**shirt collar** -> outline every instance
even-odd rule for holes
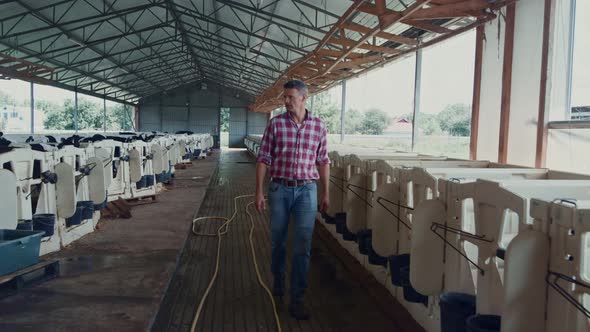
[[[309,121],[311,121],[315,118],[314,117],[310,111],[306,108],[306,110],[305,108],[306,114],[302,123],[302,125]],[[284,114],[284,117],[289,120],[296,124],[291,115],[287,110]]]

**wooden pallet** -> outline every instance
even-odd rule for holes
[[[127,204],[131,206],[132,206],[155,203],[157,200],[157,194],[153,194],[155,195],[148,195],[140,197],[126,199]]]
[[[17,293],[24,288],[33,286],[42,282],[53,279],[59,276],[60,267],[59,260],[53,260],[49,261],[44,261],[4,276],[0,277],[0,299]]]
[[[118,199],[107,203],[105,208],[101,210],[101,217],[106,218],[114,219],[115,218],[124,218],[126,219],[131,218],[131,207],[125,199],[120,198]]]
[[[182,163],[177,163],[174,167],[177,169],[185,169],[189,167],[192,167],[192,162],[180,162]]]

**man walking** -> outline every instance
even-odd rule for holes
[[[290,216],[293,216],[294,229],[292,267],[290,282],[291,301],[289,307],[289,312],[294,318],[302,320],[310,319],[303,305],[304,292],[307,287],[307,275],[309,264],[311,243],[318,206],[317,179],[321,181],[320,211],[326,211],[329,205],[328,187],[329,183],[329,159],[327,153],[327,141],[325,124],[318,118],[313,116],[305,107],[308,91],[304,83],[297,79],[284,84],[283,98],[287,112],[271,119],[264,133],[257,158],[256,177],[256,207],[260,213],[266,208],[263,191],[263,181],[268,167],[271,179],[269,184],[268,195],[271,222],[272,244],[272,255],[271,270],[274,276],[273,295],[283,297],[285,289],[285,275],[286,243]]]

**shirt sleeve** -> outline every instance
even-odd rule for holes
[[[265,130],[259,149],[257,157],[257,161],[265,164],[269,166],[272,164],[272,157],[271,153],[273,149],[274,136],[272,124],[272,121],[269,121],[269,123]]]
[[[318,147],[316,159],[316,165],[323,165],[330,164],[330,161],[328,156],[327,139],[327,132],[325,126],[322,126],[320,131],[321,133],[320,139],[320,143]]]

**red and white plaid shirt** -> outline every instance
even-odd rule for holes
[[[257,160],[270,166],[270,177],[275,178],[280,178],[294,180],[319,180],[319,174],[316,166],[330,163],[328,156],[326,130],[325,124],[319,118],[312,116],[310,112],[306,110],[306,117],[299,128],[288,112],[279,115],[270,120],[261,142]]]

